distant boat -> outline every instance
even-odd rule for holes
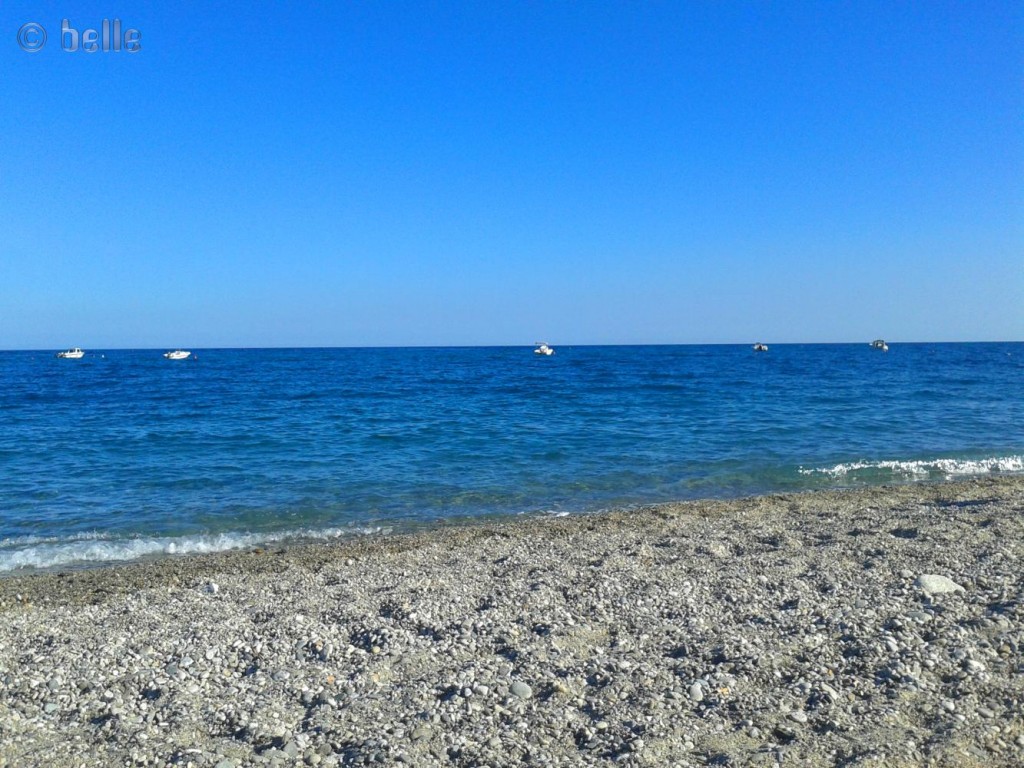
[[[870,347],[886,352],[890,349],[887,344],[883,339],[876,339],[870,343]]]
[[[538,346],[534,351],[535,354],[547,356],[553,355],[556,351],[545,342],[537,342]]]
[[[56,355],[57,358],[70,359],[80,359],[84,357],[84,351],[77,347],[76,348],[72,348],[65,351],[59,352]]]
[[[171,351],[165,352],[163,356],[167,359],[172,360],[180,360],[187,359],[191,355],[191,351],[175,350]]]
[[[758,342],[753,345],[753,350],[756,352],[768,352],[768,345]]]

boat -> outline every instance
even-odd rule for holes
[[[69,359],[80,359],[84,357],[84,353],[82,349],[76,347],[57,353],[56,358]]]
[[[190,351],[178,350],[165,352],[163,356],[167,359],[172,360],[180,360],[187,359],[191,355]]]
[[[555,350],[551,347],[545,342],[537,342],[537,347],[534,351],[534,353],[540,355],[549,356],[554,354]]]
[[[876,339],[870,343],[870,347],[886,352],[890,349],[887,344],[883,339]]]
[[[753,345],[753,350],[756,352],[768,352],[768,345],[763,343],[759,342]]]

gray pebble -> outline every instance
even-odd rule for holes
[[[512,683],[510,690],[513,695],[521,699],[528,699],[532,697],[533,692],[530,686],[523,682],[519,681],[516,681]]]

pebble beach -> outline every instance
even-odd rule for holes
[[[0,766],[396,766],[1010,766],[1024,763],[1024,477],[1011,477],[665,504],[618,512],[469,523],[398,535],[164,559],[97,569],[0,578]]]

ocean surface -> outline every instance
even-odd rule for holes
[[[164,360],[161,350],[89,350],[82,360],[55,359],[53,352],[0,352],[0,571],[96,564],[163,554],[222,550],[304,537],[339,537],[384,533],[466,517],[578,513],[659,501],[954,478],[1024,471],[1024,343],[896,344],[885,353],[863,345],[772,345],[766,354],[745,346],[560,346],[553,357],[534,356],[530,347],[363,349],[203,349],[184,362]]]

